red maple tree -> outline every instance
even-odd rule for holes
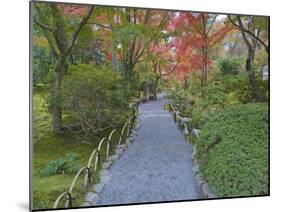
[[[183,79],[186,80],[190,71],[195,70],[201,70],[201,87],[202,95],[204,97],[203,88],[206,83],[210,65],[213,63],[209,56],[209,51],[213,46],[222,41],[224,37],[233,27],[223,24],[216,24],[217,15],[213,15],[205,13],[181,12],[179,13],[174,13],[171,19],[167,29],[170,33],[174,34],[171,40],[171,45],[175,50],[177,55],[180,59],[180,63],[177,68],[177,72],[183,75]]]

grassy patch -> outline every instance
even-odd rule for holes
[[[68,175],[53,175],[55,176],[43,177],[35,176],[33,179],[33,187],[34,205],[34,209],[51,208],[53,205],[56,199],[61,193],[65,191],[65,190],[69,185],[73,177],[74,176]]]
[[[39,172],[51,161],[57,160],[63,156],[68,153],[74,153],[80,156],[76,159],[76,163],[82,166],[86,165],[86,161],[87,161],[90,154],[95,147],[88,144],[82,143],[78,141],[72,140],[68,140],[68,135],[61,135],[59,136],[51,134],[42,137],[40,141],[34,145],[33,166],[33,174],[34,176],[33,181],[34,203],[34,208],[50,208],[59,194],[67,190],[72,181],[74,174],[59,174],[51,176],[42,177]]]

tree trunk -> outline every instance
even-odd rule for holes
[[[207,82],[208,71],[209,73],[208,58],[208,52],[207,43],[205,43],[205,56],[204,54],[205,60],[204,59],[205,63],[204,66],[205,64],[205,73],[204,80],[205,86]]]
[[[96,111],[96,125],[97,129],[100,129],[101,127],[101,116],[100,103],[100,99],[98,95],[95,95]]]
[[[118,68],[119,64],[118,66],[118,61],[116,49],[113,47],[113,43],[112,45],[112,63],[114,70],[118,72],[119,71]]]
[[[257,84],[255,76],[253,70],[252,66],[253,62],[254,54],[251,50],[248,50],[248,54],[246,62],[246,69],[248,73],[249,79],[252,87],[258,100],[260,101],[264,101],[264,98],[260,91],[260,90]]]
[[[204,98],[205,94],[204,96],[204,86],[205,72],[205,67],[204,63],[205,64],[204,60],[206,59],[203,59],[203,65],[202,69],[201,78],[201,98]],[[205,49],[203,46],[202,49],[203,55],[205,55]]]
[[[202,49],[203,61],[203,65],[201,79],[201,98],[203,98],[205,97],[205,93],[204,88],[206,84],[207,76],[207,44],[207,38],[206,25],[207,23],[205,19],[204,14],[201,14],[202,22],[202,30],[203,42]]]
[[[132,68],[131,64],[126,61],[124,61],[123,64],[124,65],[125,79],[129,82],[132,75]]]
[[[59,7],[55,4],[51,4],[49,9],[50,13],[50,17],[52,21],[53,26],[49,26],[45,24],[35,21],[43,30],[44,34],[47,39],[52,52],[54,53],[56,59],[55,74],[51,92],[50,111],[52,115],[52,120],[53,130],[56,134],[62,130],[62,104],[61,91],[64,75],[68,68],[67,65],[67,59],[71,53],[77,39],[77,38],[83,27],[87,22],[91,16],[95,7],[91,5],[91,7],[87,14],[83,17],[78,26],[74,31],[72,35],[72,39],[68,43],[68,35],[65,28],[65,21]],[[39,19],[41,22],[42,18],[40,6],[34,3],[35,6],[38,13]]]
[[[158,76],[155,81],[153,92],[153,100],[157,100],[157,92],[158,84],[160,79]]]
[[[184,78],[184,88],[185,94],[188,88],[188,80],[186,75]]]
[[[246,62],[246,70],[248,73],[249,79],[252,87],[258,100],[261,101],[265,100],[264,99],[256,82],[256,81],[252,66],[253,66],[254,57],[255,55],[256,41],[253,42],[253,44],[251,44],[246,35],[243,29],[243,24],[241,19],[240,16],[237,16],[238,22],[242,36],[243,39],[246,45],[248,50],[248,54]],[[259,35],[259,31],[258,34],[256,35]]]
[[[144,94],[143,92],[144,101],[147,101],[149,98],[149,87],[147,82],[145,82],[143,89],[144,87],[144,92],[143,90]]]
[[[189,88],[187,76],[185,76],[184,81],[184,88],[185,96],[184,101],[183,110],[185,110],[189,107],[189,103],[187,95],[188,86]]]
[[[157,86],[155,84],[153,92],[153,100],[157,100]]]
[[[55,71],[54,81],[51,96],[52,94],[50,105],[52,116],[52,121],[53,129],[54,133],[59,133],[62,129],[62,102],[61,91],[63,78],[67,68],[66,60],[61,60],[56,64]]]

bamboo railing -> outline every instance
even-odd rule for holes
[[[178,125],[180,129],[184,130],[184,131],[186,135],[186,139],[187,139],[188,131],[188,129],[185,122],[184,123],[183,119],[186,118],[179,115],[179,112],[176,111],[172,104],[168,103],[165,103],[165,108],[167,108],[172,113],[174,121],[179,123],[178,124]]]
[[[94,182],[94,177],[97,171],[98,166],[110,156],[110,150],[113,146],[112,139],[114,134],[119,133],[119,137],[117,145],[121,145],[126,139],[126,138],[130,136],[130,133],[133,128],[134,121],[136,120],[136,116],[138,108],[139,100],[131,105],[132,115],[128,118],[126,122],[123,126],[121,132],[116,129],[112,130],[108,137],[102,138],[99,143],[97,148],[94,149],[89,157],[87,164],[78,171],[74,177],[67,191],[62,192],[57,198],[53,204],[53,208],[62,208],[58,205],[63,201],[65,201],[64,208],[71,208],[76,198],[74,193],[74,189],[77,185],[78,179],[84,175],[83,185],[85,192],[89,184]],[[105,147],[105,154],[103,158],[101,153],[104,149]]]

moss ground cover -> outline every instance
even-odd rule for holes
[[[54,134],[51,130],[51,118],[47,108],[46,99],[43,91],[38,91],[34,94],[33,101],[34,104],[33,135],[33,186],[34,208],[51,208],[58,195],[67,190],[71,183],[76,172],[75,170],[66,170],[64,174],[58,173],[44,174],[44,170],[48,170],[48,166],[60,163],[68,157],[70,157],[71,167],[80,167],[85,166],[91,153],[97,146],[101,138],[109,135],[111,128],[99,134],[92,143],[81,142],[69,133]],[[78,190],[76,190],[76,198],[74,202],[74,206],[80,206],[83,200],[85,193]],[[114,133],[112,139],[114,147],[119,138],[119,133]],[[82,184],[83,178],[78,180],[78,184]],[[101,154],[105,154],[104,150]],[[53,168],[54,166],[49,167]]]

